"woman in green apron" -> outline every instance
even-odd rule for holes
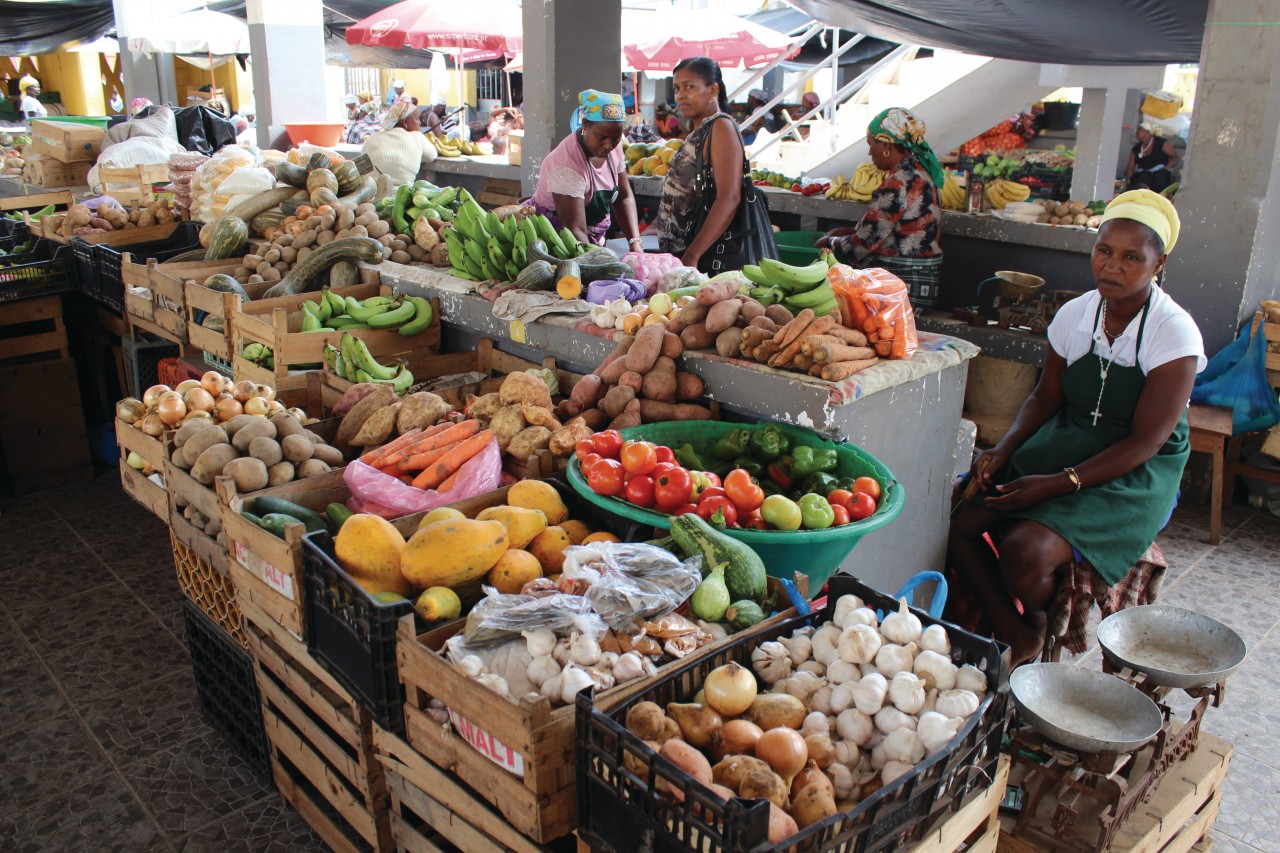
[[[1039,382],[1001,442],[976,458],[972,472],[981,489],[975,499],[962,505],[951,523],[948,561],[982,611],[997,638],[1011,646],[1015,665],[1034,658],[1041,649],[1046,619],[1044,609],[1056,593],[1059,569],[1075,560],[1088,562],[1110,586],[1120,581],[1155,538],[1170,514],[1189,450],[1186,409],[1195,375],[1204,365],[1203,344],[1194,321],[1155,282],[1178,235],[1179,219],[1170,201],[1146,189],[1120,194],[1106,209],[1090,260],[1097,289],[1064,305],[1049,328],[1050,347]],[[997,544],[998,558],[985,538]]]
[[[570,120],[571,133],[541,163],[537,186],[531,200],[532,205],[558,228],[568,228],[581,243],[603,245],[615,215],[632,251],[641,251],[637,211],[620,144],[625,128],[625,114],[621,96],[590,89],[580,92],[579,103]]]

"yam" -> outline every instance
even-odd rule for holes
[[[374,412],[395,402],[396,396],[393,390],[387,385],[381,385],[357,402],[343,417],[335,441],[339,449],[349,445],[365,422]],[[286,447],[286,458],[288,458]]]
[[[548,447],[555,456],[567,456],[574,452],[577,442],[589,438],[592,433],[584,418],[576,417],[551,434]]]
[[[314,453],[315,445],[302,434],[289,435],[281,441],[281,449],[285,460],[295,464],[300,463],[311,458]]]
[[[507,375],[499,389],[500,399],[504,405],[528,403],[548,409],[552,408],[550,391],[545,382],[536,376],[526,372],[521,371]]]
[[[684,348],[684,344],[679,335],[668,331],[663,335],[661,351],[660,355],[677,360],[683,354]]]
[[[694,400],[702,396],[705,389],[705,384],[701,378],[693,374],[681,371],[675,374],[675,382],[676,386],[675,395],[677,400],[682,401]]]
[[[626,371],[619,377],[618,384],[630,387],[639,394],[643,386],[644,377],[640,374],[634,371]]]
[[[292,462],[282,461],[273,465],[268,468],[268,486],[274,486],[286,484],[293,481],[295,474],[295,468]]]
[[[330,466],[321,460],[312,458],[307,460],[296,466],[296,474],[299,479],[304,479],[320,475],[326,473],[331,470]]]
[[[522,462],[527,462],[529,458],[535,451],[548,447],[552,435],[552,431],[543,426],[534,425],[526,428],[513,437],[507,446],[507,452],[512,456]]]
[[[448,247],[444,242],[437,244],[428,255],[421,254],[422,250],[415,245],[410,247],[409,252],[414,259],[420,261],[425,258],[430,263],[435,266],[446,267],[450,266]],[[419,254],[415,255],[415,248]]]
[[[448,403],[436,394],[423,391],[407,396],[401,403],[397,412],[395,423],[395,433],[402,434],[416,428],[423,429],[434,425],[447,415],[453,408]]]
[[[478,397],[469,398],[466,408],[466,414],[470,417],[476,419],[486,426],[491,420],[503,407],[501,396],[497,391]]]
[[[742,308],[742,300],[735,298],[729,298],[716,303],[709,311],[705,323],[707,332],[713,335],[717,335],[722,331],[735,325]]]
[[[523,404],[521,408],[524,419],[531,426],[542,426],[551,431],[558,430],[562,426],[551,410],[538,406]]]
[[[674,403],[676,399],[676,370],[674,360],[664,357],[659,357],[651,370],[644,375],[641,392],[642,396],[648,399]]]
[[[313,454],[312,458],[318,459],[333,467],[338,467],[342,465],[344,461],[342,453],[338,450],[330,445],[321,443],[313,445]]]
[[[250,457],[243,457],[227,462],[223,469],[223,475],[229,476],[235,481],[237,492],[241,494],[258,490],[267,487],[269,480],[268,468],[261,459]]]
[[[202,452],[191,467],[191,476],[198,482],[206,486],[212,485],[216,477],[220,475],[227,464],[240,457],[236,448],[228,444],[215,444]]]
[[[249,445],[249,452],[250,456],[261,461],[265,466],[269,467],[278,463],[284,458],[280,445],[274,438],[258,437],[252,440]]]
[[[741,350],[742,334],[738,328],[734,327],[723,331],[717,336],[715,345],[717,353],[721,356],[726,358],[738,356]]]
[[[681,332],[681,338],[687,350],[700,350],[709,348],[714,344],[716,336],[711,334],[704,323],[697,323],[686,328]]]
[[[652,423],[682,420],[711,420],[711,412],[708,408],[698,405],[689,403],[673,404],[655,400],[639,399],[641,417],[644,422]]]
[[[203,429],[198,430],[193,434],[189,436],[181,448],[186,467],[191,467],[205,450],[215,445],[228,444],[229,440],[226,431],[217,426],[211,425]]]
[[[636,398],[636,390],[626,385],[618,385],[608,391],[601,402],[600,407],[603,412],[611,418],[615,418],[624,411],[626,407]]]
[[[626,355],[626,369],[643,375],[650,370],[661,353],[665,328],[658,323],[641,329],[635,336],[635,343],[631,346]]]

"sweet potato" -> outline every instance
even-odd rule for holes
[[[641,391],[644,378],[641,374],[633,371],[625,371],[619,379],[618,384],[628,386],[638,393]]]
[[[642,401],[638,400],[633,400],[623,411],[610,422],[608,429],[623,429],[640,426],[642,422],[642,417],[640,406]]]
[[[635,342],[628,351],[626,357],[627,370],[642,374],[648,373],[661,353],[663,337],[666,332],[664,327],[659,324],[643,327],[635,336]]]
[[[758,317],[766,315],[766,307],[756,300],[748,297],[742,297],[742,304],[741,315],[749,323]]]
[[[673,359],[677,359],[683,354],[684,348],[684,344],[679,335],[668,331],[663,337],[661,351],[661,355]]]
[[[376,411],[362,424],[360,429],[355,436],[350,439],[350,444],[362,447],[367,447],[384,443],[394,434],[397,413],[401,403],[391,405],[385,406]]]
[[[707,331],[713,335],[717,335],[722,331],[735,325],[742,307],[742,300],[735,298],[730,298],[716,303],[709,311],[705,322]]]
[[[718,335],[716,339],[716,350],[719,355],[725,357],[733,357],[739,355],[741,351],[742,335],[742,331],[735,327],[725,330]]]
[[[715,340],[715,335],[711,334],[704,323],[698,323],[688,327],[681,332],[681,338],[687,350],[699,350],[711,347]]]
[[[626,406],[636,398],[636,390],[627,385],[619,385],[609,390],[601,402],[600,407],[608,416],[615,418],[625,410]]]
[[[740,287],[738,281],[731,279],[708,283],[701,286],[695,295],[696,302],[706,306],[712,306],[719,302],[739,296]]]
[[[645,398],[674,403],[676,398],[676,372],[674,360],[664,357],[659,357],[650,371],[644,375],[641,394]]]
[[[675,320],[682,324],[682,328],[686,328],[693,325],[704,321],[711,307],[695,301],[689,303],[678,311],[674,316]]]
[[[598,408],[592,408],[583,411],[580,416],[592,432],[598,431],[604,428],[609,421],[609,417],[605,412]]]
[[[567,399],[561,401],[557,405],[555,412],[557,418],[563,422],[571,418],[579,416],[582,411],[582,407],[575,402]]]
[[[694,400],[701,396],[705,389],[705,384],[701,378],[693,374],[681,371],[675,374],[676,390],[676,399],[682,401]]]
[[[775,304],[767,307],[764,314],[776,323],[779,327],[791,321],[794,317],[791,311],[785,306],[781,304]]]
[[[593,375],[598,376],[602,376],[604,371],[613,363],[624,358],[627,352],[634,341],[634,337],[628,336],[623,338],[618,347],[614,352],[607,356],[603,362],[593,371]]]
[[[750,320],[748,325],[764,329],[772,333],[777,331],[777,326],[775,322],[765,315],[761,314]]]
[[[335,439],[335,445],[341,449],[349,446],[368,418],[381,408],[391,405],[397,399],[394,392],[388,385],[379,385],[350,408],[344,416]]]
[[[578,411],[595,405],[604,390],[604,384],[599,375],[591,374],[580,379],[573,387],[568,400],[578,406]]]
[[[600,372],[599,377],[605,386],[609,386],[616,385],[619,381],[621,376],[628,371],[627,362],[625,358],[619,358],[609,364]]]
[[[642,399],[638,401],[640,405],[640,415],[644,422],[650,423],[683,420],[708,420],[712,417],[709,409],[699,405],[688,403],[675,404],[654,400]]]

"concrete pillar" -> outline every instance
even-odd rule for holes
[[[526,0],[522,6],[525,66],[524,81],[525,134],[522,155],[522,181],[525,194],[534,192],[541,161],[569,132],[569,118],[580,91],[590,88],[616,92],[620,90],[621,5],[597,0]]]
[[[123,82],[125,87],[124,98],[127,112],[129,102],[136,98],[146,98],[157,104],[186,105],[179,102],[174,77],[172,56],[165,54],[154,54],[150,56],[128,49],[128,39],[142,35],[149,24],[177,12],[169,7],[173,4],[149,0],[113,0],[115,18],[121,50],[120,57]]]
[[[1198,322],[1209,354],[1233,340],[1239,322],[1255,313],[1258,301],[1280,292],[1280,226],[1280,85],[1274,71],[1280,64],[1280,28],[1259,23],[1276,20],[1274,0],[1211,0],[1205,29],[1183,186],[1176,199],[1182,223],[1182,232],[1168,265],[1167,288]]]
[[[284,122],[323,122],[330,113],[325,78],[326,68],[322,8],[321,0],[249,0],[247,6],[252,62],[251,66],[257,113],[257,133],[259,147],[270,147],[284,135]]]
[[[1078,200],[1109,199],[1114,195],[1114,153],[1120,144],[1126,117],[1125,108],[1129,90],[1125,88],[1084,88],[1077,133],[1075,166],[1073,171],[1071,197]]]

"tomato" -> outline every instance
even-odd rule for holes
[[[695,503],[699,502],[704,491],[713,486],[711,481],[705,472],[696,470],[689,470],[692,486],[690,498],[691,502]]]
[[[703,489],[698,498],[699,503],[704,500],[710,497],[722,497],[727,495],[726,490],[720,486],[712,486]]]
[[[799,530],[802,523],[802,512],[798,504],[781,494],[767,496],[761,506],[761,513],[763,517],[772,527],[782,530]]]
[[[609,496],[617,496],[622,494],[624,489],[624,474],[621,464],[611,459],[600,459],[587,470],[587,481],[592,490],[598,494]]]
[[[851,521],[859,521],[869,517],[876,511],[876,502],[870,495],[864,492],[859,492],[854,494],[847,507],[849,517]]]
[[[736,526],[738,514],[737,509],[729,498],[723,495],[708,497],[704,496],[697,506],[697,514],[706,521],[711,522],[716,515],[720,514],[726,527]]]
[[[689,470],[679,467],[675,467],[655,479],[655,501],[658,508],[667,512],[671,512],[681,506],[690,503],[692,488],[692,482]]]
[[[827,496],[827,500],[832,507],[840,506],[846,508],[853,495],[851,491],[842,489],[834,489]]]
[[[626,499],[634,505],[647,508],[653,506],[655,500],[654,485],[653,479],[646,475],[636,475],[626,482],[624,492]]]
[[[660,461],[649,474],[655,481],[664,474],[679,466],[672,462],[664,462]]]
[[[580,458],[580,465],[584,475],[588,469],[603,458],[598,454],[593,451]]]
[[[691,513],[697,513],[697,506],[691,503],[681,506],[675,510],[670,512],[670,515],[676,516],[680,516]]]
[[[713,487],[720,487],[723,485],[720,477],[713,472],[707,471],[703,472]]]
[[[659,464],[664,463],[670,463],[674,464],[675,460],[674,453],[670,447],[660,445],[655,447],[655,453]]]
[[[617,459],[621,450],[622,438],[618,430],[606,430],[594,434],[590,439],[594,445],[596,452],[606,459]]]
[[[579,461],[583,461],[588,454],[595,453],[595,444],[589,438],[578,441],[575,446],[575,454]]]
[[[724,481],[724,486],[726,494],[735,505],[741,515],[752,512],[759,508],[764,499],[764,492],[756,479],[747,471],[743,469],[734,469],[727,474]]]
[[[848,509],[844,505],[831,503],[832,511],[834,515],[833,526],[840,526],[850,523],[850,517]]]
[[[765,530],[769,527],[757,509],[744,517],[740,516],[739,521],[742,528]]]
[[[868,476],[864,476],[855,479],[851,491],[855,493],[863,493],[869,495],[873,501],[878,502],[882,493],[880,483],[875,479]]]
[[[635,441],[624,445],[620,454],[620,461],[623,467],[630,475],[646,475],[651,473],[658,463],[654,446],[651,442]]]

